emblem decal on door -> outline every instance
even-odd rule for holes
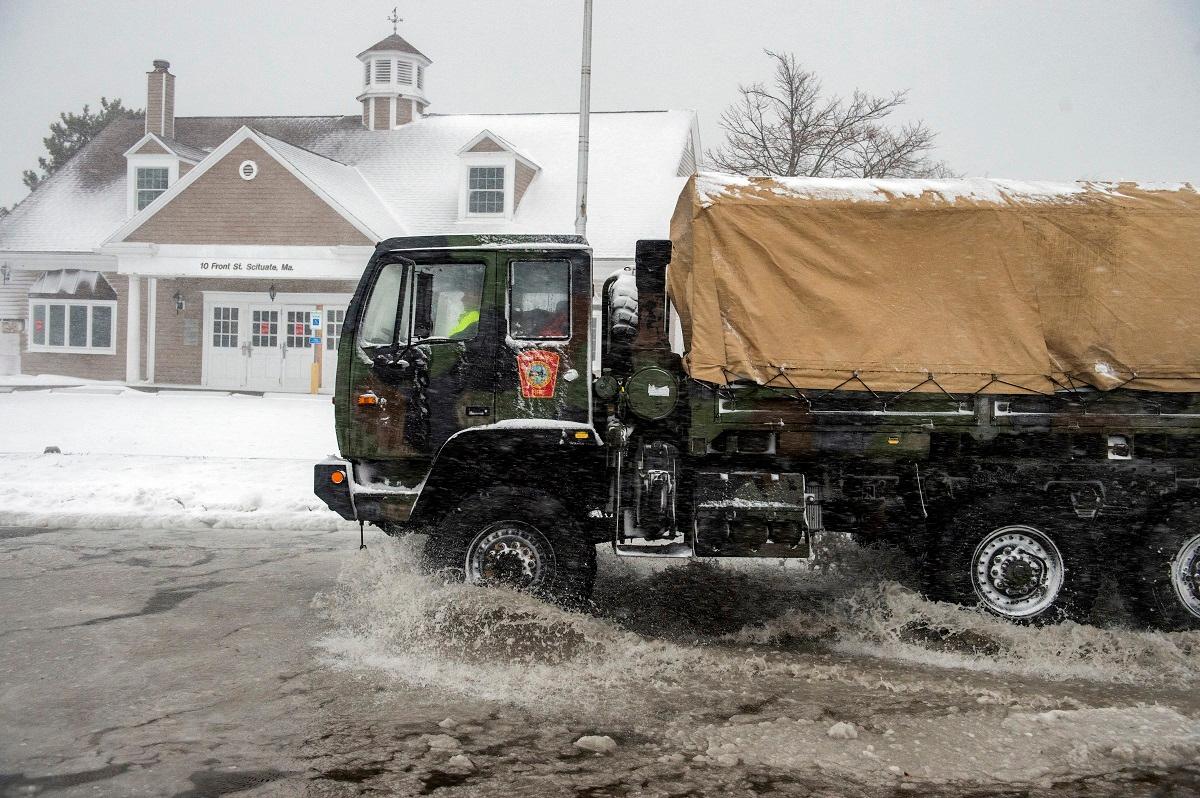
[[[524,398],[550,398],[554,397],[559,366],[560,355],[553,351],[533,349],[520,352],[517,356],[517,363],[521,386],[521,393]]]

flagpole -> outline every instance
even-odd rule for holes
[[[577,235],[586,236],[590,105],[591,53],[592,27],[592,0],[584,0],[583,43],[581,70],[579,125],[579,141],[577,171],[577,194],[575,227]]]

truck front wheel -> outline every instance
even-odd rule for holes
[[[1095,600],[1097,581],[1091,561],[1089,537],[1073,515],[1001,498],[976,503],[956,513],[943,528],[936,557],[930,561],[933,598],[978,606],[1007,620],[1024,623],[1042,623],[1087,616]]]
[[[577,608],[587,600],[591,593],[596,571],[595,546],[586,542],[558,503],[542,494],[506,492],[482,493],[464,502],[444,518],[427,543],[427,556],[435,570],[471,584],[504,587],[529,592],[570,608]]]

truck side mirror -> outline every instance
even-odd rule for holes
[[[414,338],[423,339],[430,337],[433,325],[433,290],[434,274],[426,272],[417,272],[416,279],[414,320]]]

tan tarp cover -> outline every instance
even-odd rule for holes
[[[742,378],[782,387],[885,391],[1048,392],[1085,384],[1104,390],[1120,387],[1167,391],[1200,391],[1200,196],[1192,187],[1121,184],[1054,184],[980,180],[860,180],[738,177],[703,173],[688,182],[672,220],[673,255],[668,275],[669,290],[683,326],[687,368],[692,377],[721,384]]]

